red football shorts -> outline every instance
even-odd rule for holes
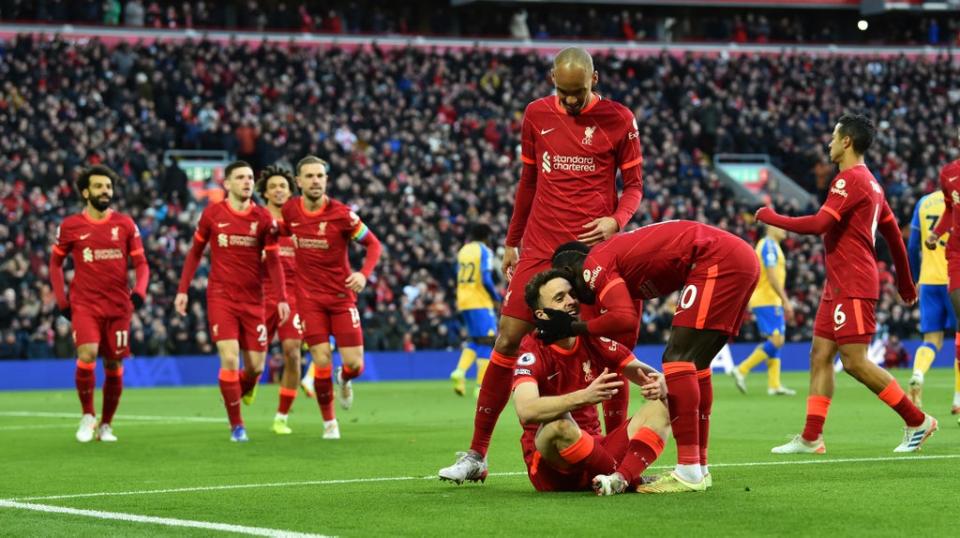
[[[562,491],[583,491],[592,489],[592,480],[594,476],[581,464],[562,470],[554,467],[548,462],[542,459],[540,452],[534,451],[531,459],[527,464],[529,479],[536,490],[541,492]],[[627,432],[628,420],[606,436],[594,436],[595,441],[617,461],[621,461],[626,453],[629,442]],[[582,435],[588,435],[584,431]]]
[[[741,240],[737,239],[728,241],[728,248],[723,249],[724,255],[696,260],[696,265],[689,275],[678,299],[673,325],[699,329],[718,330],[730,335],[738,334],[746,313],[748,304],[759,277],[759,264],[754,249]]]
[[[960,289],[960,253],[954,254],[948,251],[947,256],[948,284],[948,293],[952,293],[955,289]]]
[[[268,343],[267,328],[264,322],[264,309],[262,304],[248,304],[208,298],[208,322],[210,326],[211,340],[215,342],[227,340],[238,340],[241,351],[266,352]]]
[[[525,258],[521,256],[516,267],[512,278],[509,283],[506,294],[502,303],[501,316],[507,316],[526,321],[533,324],[534,320],[532,311],[527,306],[524,297],[525,287],[532,277],[538,273],[551,269],[551,263],[549,259]]]
[[[280,341],[289,340],[302,340],[302,325],[296,302],[291,295],[288,299],[288,303],[290,307],[290,314],[287,320],[281,325],[280,318],[276,303],[266,303],[264,311],[264,315],[267,332],[268,342],[272,341],[275,334]]]
[[[81,310],[74,310],[71,317],[75,345],[98,344],[98,355],[109,361],[120,360],[129,356],[129,332],[132,313],[118,317],[100,317],[92,315]]]
[[[822,298],[816,314],[814,326],[814,336],[821,337],[835,342],[839,345],[850,344],[869,344],[876,329],[875,311],[876,301],[872,299],[852,298],[840,298],[828,299]]]
[[[302,298],[298,301],[298,306],[304,339],[309,346],[328,342],[332,334],[338,347],[355,347],[363,345],[363,336],[359,312],[354,303],[350,302],[332,303],[328,304],[320,301]]]

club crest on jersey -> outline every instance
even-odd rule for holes
[[[256,235],[258,226],[258,222],[254,221],[255,222],[251,222],[249,234],[252,235]]]
[[[594,134],[597,128],[595,125],[591,127],[586,127],[584,133],[584,137],[582,140],[582,145],[592,145],[593,139]]]
[[[114,241],[119,241],[119,226],[115,226],[111,228],[111,240]]]
[[[92,249],[88,247],[83,249],[82,254],[83,261],[89,263],[89,262],[93,262],[94,258]]]
[[[582,363],[582,367],[584,374],[584,381],[588,383],[592,382],[595,378],[591,366],[591,361],[587,360]]]
[[[325,221],[318,223],[318,235],[325,235],[326,233],[326,229],[327,223],[328,222]]]
[[[222,233],[217,235],[217,240],[218,246],[223,247],[227,247],[228,245],[228,238],[227,234]]]

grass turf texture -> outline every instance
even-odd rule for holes
[[[841,373],[826,428],[827,455],[773,456],[768,451],[802,428],[805,410],[805,389],[796,397],[767,397],[764,373],[751,375],[749,395],[739,395],[728,376],[714,375],[715,398],[710,447],[714,488],[705,494],[597,498],[591,493],[538,494],[525,477],[518,441],[519,427],[511,404],[504,413],[493,440],[488,483],[457,486],[433,478],[440,467],[452,463],[455,452],[468,446],[474,399],[454,396],[448,382],[357,383],[354,409],[338,412],[343,440],[324,442],[317,403],[299,395],[289,419],[294,434],[279,437],[269,430],[277,403],[277,386],[262,387],[253,406],[243,408],[251,443],[232,444],[216,387],[126,390],[114,426],[120,442],[79,444],[73,439],[78,418],[14,416],[16,412],[79,413],[74,391],[0,392],[0,499],[250,484],[258,486],[237,489],[23,500],[47,505],[251,526],[339,536],[540,535],[597,535],[602,530],[663,536],[844,535],[894,536],[904,534],[951,534],[955,527],[954,512],[943,504],[956,495],[960,447],[960,428],[949,412],[953,388],[952,370],[933,370],[928,374],[924,397],[926,409],[940,420],[941,429],[925,446],[920,459],[891,453],[902,437],[901,420],[866,389]],[[62,536],[94,535],[201,536],[218,532],[0,508],[0,534]],[[784,373],[784,384],[799,389],[806,387],[806,373]],[[657,466],[675,462],[672,440]],[[888,460],[803,464],[799,462],[871,458]],[[140,415],[197,418],[149,421]],[[895,372],[904,388],[910,371]]]

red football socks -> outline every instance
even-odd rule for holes
[[[362,363],[358,368],[354,369],[345,364],[344,364],[342,368],[342,378],[344,382],[349,381],[358,377],[361,375],[364,369],[364,365]]]
[[[281,387],[279,391],[279,398],[278,413],[284,415],[288,414],[291,407],[297,395],[297,390]]]
[[[700,395],[696,369],[692,362],[677,361],[664,363],[663,368],[666,382],[668,389],[668,407],[672,431],[677,444],[678,456],[678,465],[699,465],[700,461],[699,438],[699,421]]]
[[[590,476],[601,474],[610,474],[616,470],[616,460],[590,435],[581,430],[581,436],[575,443],[560,451],[561,458],[572,465],[583,465]]]
[[[916,427],[921,425],[925,419],[924,413],[911,402],[895,379],[891,379],[889,383],[877,396],[902,417],[907,427]]]
[[[232,428],[243,425],[240,406],[242,393],[239,378],[240,376],[238,370],[230,370],[221,368],[219,374],[219,385],[230,424]]]
[[[334,401],[332,373],[332,366],[315,367],[314,382],[314,388],[323,419],[327,421],[335,419],[335,414],[333,402]]]
[[[76,360],[75,383],[83,414],[95,415],[94,403],[95,379],[95,363],[87,363],[79,360]]]
[[[809,442],[816,441],[822,433],[831,400],[829,397],[820,395],[810,395],[807,400],[807,408],[806,423],[802,435],[803,439]]]
[[[644,427],[635,433],[628,444],[627,451],[617,470],[631,486],[635,486],[642,474],[661,454],[665,445],[664,440],[650,428]]]
[[[628,418],[627,414],[630,396],[630,382],[623,376],[618,376],[617,380],[623,382],[622,388],[609,400],[602,402],[602,407],[604,415],[604,431],[608,434],[614,431]]]
[[[707,452],[709,433],[710,417],[712,409],[713,398],[712,375],[710,367],[697,371],[698,384],[700,393],[699,412],[699,432],[698,437],[700,465],[705,467],[708,463]]]
[[[239,379],[241,390],[241,394],[247,394],[254,389],[257,384],[259,380],[259,376],[249,376],[245,371],[241,370],[239,373]]]
[[[123,389],[123,368],[122,366],[114,370],[105,369],[106,378],[102,388],[103,392],[101,423],[107,424],[111,423],[119,404]]]
[[[500,414],[509,400],[515,364],[518,357],[504,355],[496,351],[492,351],[489,364],[482,383],[475,413],[474,432],[470,448],[483,456],[487,453],[494,428]]]

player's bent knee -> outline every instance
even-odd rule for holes
[[[773,346],[777,348],[781,348],[784,344],[784,336],[778,333],[770,336],[768,340]]]

